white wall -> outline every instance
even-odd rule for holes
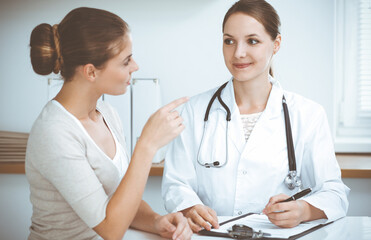
[[[59,23],[66,13],[76,7],[83,6],[98,7],[114,12],[128,22],[132,29],[134,57],[141,68],[132,77],[158,77],[161,82],[163,103],[167,103],[176,98],[186,95],[190,96],[216,86],[227,80],[230,75],[225,67],[221,49],[222,43],[221,24],[226,11],[234,1],[230,0],[193,0],[185,1],[167,0],[105,1],[93,0],[87,1],[83,0],[73,1],[16,0],[8,1],[0,0],[0,108],[1,112],[0,123],[0,130],[22,131],[28,132],[46,100],[47,93],[46,77],[36,75],[32,70],[29,57],[29,39],[32,29],[37,25],[44,22],[51,24]],[[271,2],[280,15],[282,22],[282,46],[274,61],[275,74],[285,88],[297,92],[322,104],[326,110],[331,124],[333,117],[332,108],[333,104],[334,6],[334,0],[277,0]]]
[[[0,0],[0,130],[28,132],[46,101],[47,95],[46,77],[39,76],[33,73],[29,58],[29,37],[33,28],[44,21],[51,24],[59,23],[66,13],[76,7],[85,6],[102,8],[116,13],[129,23],[132,29],[134,57],[141,68],[132,77],[155,77],[160,79],[161,83],[163,103],[167,103],[176,98],[186,95],[190,96],[221,84],[229,78],[229,74],[224,65],[222,54],[221,25],[225,12],[234,1],[230,0],[155,0],[118,1],[80,0],[55,1],[35,0],[16,0],[8,1]],[[271,1],[281,17],[283,39],[281,49],[274,61],[275,74],[285,88],[296,92],[317,101],[325,107],[332,128],[333,117],[334,61],[334,0],[277,0]],[[0,239],[25,239],[30,222],[31,210],[28,186],[24,175],[2,174],[0,178]],[[371,211],[365,200],[370,198],[369,179],[344,179],[352,189],[350,215],[371,215]],[[164,213],[160,192],[161,177],[150,177],[144,196],[155,210]],[[128,126],[127,118],[124,118],[124,125]]]

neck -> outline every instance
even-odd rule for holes
[[[263,76],[252,80],[244,81],[233,80],[234,91],[236,102],[241,114],[249,114],[261,112],[265,109],[269,96],[272,86],[268,78],[268,75],[263,75]]]
[[[86,83],[86,81],[79,81],[77,78],[72,80],[64,83],[62,88],[59,92],[54,99],[64,106],[63,107],[81,121],[90,119],[94,120],[98,118],[98,114],[96,111],[96,106],[97,102],[101,95],[95,92],[90,88],[89,83]]]

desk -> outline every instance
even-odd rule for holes
[[[345,217],[334,222],[299,239],[302,240],[371,240],[371,217]],[[141,240],[161,240],[165,239],[156,235],[132,229],[129,229],[125,235],[124,240],[140,239]],[[192,237],[193,240],[232,240],[229,238],[225,238],[202,236],[195,234]]]
[[[10,174],[14,173],[19,174],[25,174],[25,165],[24,161],[26,150],[26,146],[29,134],[27,133],[10,132],[4,131],[0,131],[0,173]],[[341,154],[336,154],[340,166],[343,178],[371,178],[371,154]],[[149,176],[163,176],[163,163],[159,164],[153,164]]]

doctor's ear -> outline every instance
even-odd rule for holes
[[[281,42],[281,36],[279,33],[274,41],[273,55],[274,54],[275,54],[279,51]]]
[[[97,74],[97,70],[93,64],[87,64],[83,66],[83,74],[85,78],[91,82],[94,82],[96,80]]]

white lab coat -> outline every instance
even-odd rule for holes
[[[271,197],[280,193],[291,195],[299,190],[289,190],[283,182],[289,170],[287,153],[286,138],[282,100],[283,93],[287,101],[291,123],[298,173],[301,177],[304,188],[311,187],[313,191],[311,195],[301,198],[312,205],[324,211],[330,222],[346,215],[348,204],[347,196],[350,190],[342,182],[340,169],[336,160],[330,131],[324,109],[319,104],[293,93],[283,91],[278,81],[271,78],[272,88],[267,105],[256,124],[247,142],[244,137],[242,124],[239,111],[235,101],[233,86],[233,81],[229,82],[221,94],[223,100],[231,110],[232,118],[229,124],[228,143],[228,163],[222,168],[206,168],[197,163],[197,157],[203,131],[205,111],[210,100],[217,88],[193,97],[185,105],[181,115],[184,119],[185,130],[170,144],[165,160],[165,166],[162,187],[162,194],[167,211],[172,212],[179,211],[197,204],[204,204],[215,210],[218,215],[239,215],[251,212],[261,212]],[[208,129],[204,137],[204,148],[200,152],[199,161],[204,162],[210,162],[219,161],[222,165],[225,161],[226,137],[226,112],[216,98],[210,111]]]

